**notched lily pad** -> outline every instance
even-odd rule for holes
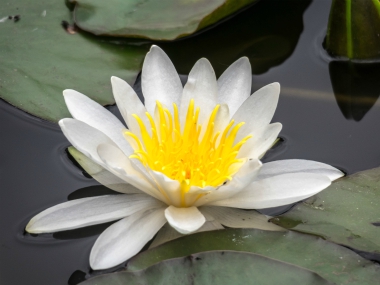
[[[243,0],[239,1],[229,0],[201,0],[189,1],[167,0],[154,1],[138,0],[111,0],[107,1],[99,0],[72,0],[76,5],[74,12],[76,24],[83,29],[97,35],[104,35],[147,38],[157,40],[171,40],[191,34],[216,22],[232,14],[245,6],[258,1],[259,0]]]
[[[20,14],[20,21],[8,20],[0,23],[0,87],[0,97],[15,106],[27,112],[47,120],[55,122],[62,118],[70,116],[63,99],[62,93],[63,89],[75,89],[89,96],[103,105],[113,104],[114,100],[111,91],[110,77],[114,75],[125,79],[132,84],[141,68],[143,59],[147,51],[147,47],[133,47],[88,35],[77,31],[74,35],[69,33],[61,26],[62,21],[70,22],[71,13],[67,8],[64,1],[34,1],[17,0],[4,3],[1,7],[1,16]]]
[[[148,268],[140,271],[132,272],[127,271],[104,275],[90,279],[80,284],[87,285],[142,284],[148,285],[151,284],[163,284],[167,285],[172,284],[217,284],[221,285],[226,284],[234,284],[238,285],[253,284],[269,285],[276,284],[333,284],[314,272],[276,260],[255,254],[242,252],[226,251],[213,251],[195,254],[185,257],[163,261]]]
[[[296,206],[289,212],[281,216],[271,219],[272,222],[286,228],[301,232],[320,236],[330,241],[346,246],[355,250],[362,255],[373,260],[380,261],[380,227],[373,225],[379,222],[380,218],[380,168],[377,168],[360,172],[338,180],[329,187],[315,196]]]
[[[157,247],[141,253],[130,260],[127,265],[127,271],[136,271],[144,269],[163,260],[185,256],[203,251],[218,250],[229,250],[250,252],[258,254],[287,263],[295,265],[315,272],[324,278],[336,284],[355,284],[359,285],[368,284],[376,284],[380,278],[380,266],[377,265],[363,258],[354,252],[348,249],[314,236],[301,234],[294,232],[281,232],[265,231],[253,229],[227,229],[215,231],[199,233],[177,239],[169,242]],[[303,284],[301,283],[289,283],[281,282],[277,284]],[[274,268],[271,272],[275,272]]]

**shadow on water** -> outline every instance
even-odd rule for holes
[[[380,94],[380,86],[379,82],[380,74],[380,63],[359,63],[348,61],[331,61],[329,64],[329,69],[330,77],[336,100],[341,111],[346,119],[357,121],[361,121],[363,118],[376,102]]]
[[[204,32],[195,37],[173,42],[160,42],[159,45],[166,51],[176,67],[179,73],[188,74],[192,66],[199,58],[204,57],[210,60],[218,77],[233,61],[243,56],[247,56],[251,62],[254,74],[261,74],[282,63],[293,53],[303,29],[303,13],[310,4],[311,0],[300,1],[294,0],[287,1],[277,0],[266,0],[259,2],[240,14],[236,17],[219,25],[212,29]]]

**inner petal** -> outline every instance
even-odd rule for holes
[[[193,98],[189,104],[184,125],[181,129],[177,105],[173,104],[174,115],[157,100],[157,123],[147,111],[146,116],[150,123],[149,127],[145,125],[140,117],[136,115],[132,115],[140,127],[140,135],[125,130],[124,136],[134,149],[134,153],[129,157],[139,160],[147,169],[163,173],[167,177],[180,183],[180,189],[178,193],[180,201],[180,207],[189,207],[186,197],[192,187],[204,188],[209,187],[217,187],[231,179],[244,163],[245,159],[237,159],[237,154],[242,146],[252,135],[247,136],[234,145],[234,141],[239,130],[244,122],[236,124],[232,119],[222,132],[215,132],[215,120],[221,107],[217,104],[209,116],[207,124],[201,125],[197,122],[201,108],[195,108]],[[204,191],[195,198],[193,203],[202,196],[208,193]],[[204,128],[204,134],[201,138],[202,128]]]

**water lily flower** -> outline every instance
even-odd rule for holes
[[[133,89],[124,81],[116,77],[111,78],[112,88],[116,103],[129,129],[105,108],[77,91],[67,90],[63,91],[66,104],[73,118],[62,119],[59,124],[69,142],[92,162],[94,178],[106,186],[124,194],[84,198],[63,203],[46,210],[33,217],[25,229],[31,233],[57,232],[117,220],[99,236],[92,249],[90,256],[90,264],[93,269],[104,269],[118,265],[138,253],[149,240],[167,223],[181,234],[189,234],[200,230],[206,224],[212,222],[216,229],[218,225],[239,226],[239,218],[234,219],[234,215],[244,215],[240,209],[259,209],[290,204],[312,196],[330,185],[331,181],[343,176],[342,172],[326,164],[304,160],[284,160],[261,164],[260,159],[276,140],[282,127],[280,123],[270,123],[276,108],[281,86],[277,83],[267,85],[250,96],[251,84],[251,66],[246,56],[233,63],[217,80],[211,64],[204,58],[198,60],[192,69],[184,88],[170,58],[158,46],[152,46],[144,61],[142,72],[142,90],[145,103],[141,102]]]

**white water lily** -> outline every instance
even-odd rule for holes
[[[94,173],[94,178],[108,187],[124,194],[84,198],[63,203],[48,209],[35,216],[25,228],[31,233],[57,232],[121,219],[101,234],[94,245],[90,255],[90,264],[93,269],[103,269],[115,266],[135,255],[167,223],[181,234],[187,234],[206,229],[246,226],[240,218],[253,213],[232,208],[249,209],[259,209],[290,204],[312,196],[330,185],[331,181],[343,176],[342,172],[326,164],[303,160],[285,160],[262,164],[259,160],[274,143],[282,127],[280,123],[270,123],[277,105],[280,89],[279,83],[269,84],[250,96],[251,84],[251,67],[247,58],[243,57],[231,65],[217,81],[209,60],[202,58],[195,64],[184,87],[170,59],[159,47],[153,46],[145,59],[142,72],[142,88],[145,104],[141,102],[132,88],[124,81],[115,77],[111,78],[114,97],[128,129],[110,112],[84,95],[74,90],[64,90],[64,99],[73,118],[62,119],[59,123],[64,134],[73,146],[88,158]]]

